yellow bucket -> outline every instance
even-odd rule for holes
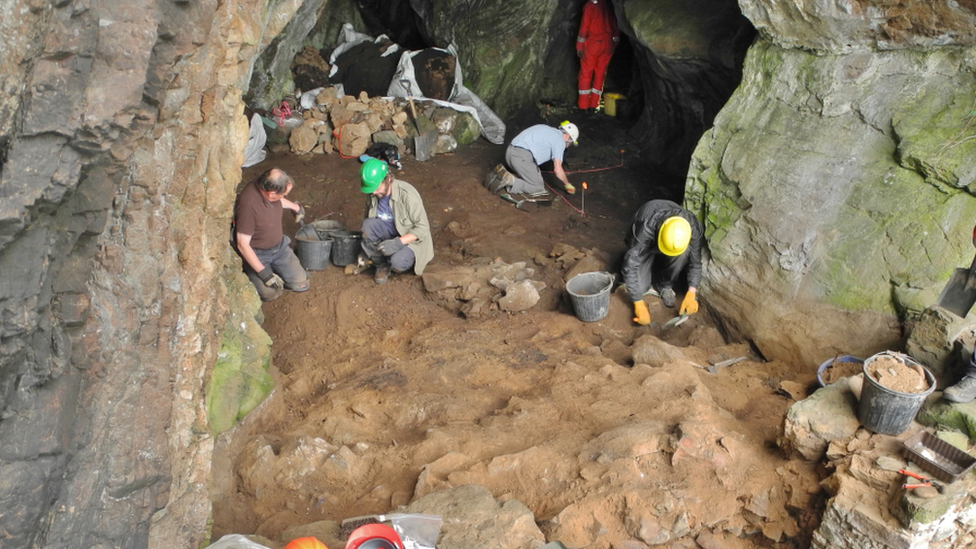
[[[604,112],[609,116],[615,117],[617,113],[616,106],[616,100],[626,99],[624,95],[619,93],[603,93],[604,107]]]

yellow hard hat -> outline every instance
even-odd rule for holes
[[[658,247],[664,255],[673,256],[679,256],[686,250],[691,239],[691,227],[688,221],[682,217],[678,216],[673,216],[666,219],[662,224],[658,233]]]

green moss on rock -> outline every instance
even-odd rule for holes
[[[274,388],[274,382],[268,370],[271,362],[271,337],[259,326],[263,318],[258,297],[245,276],[237,272],[228,282],[232,312],[229,316],[222,335],[221,347],[206,389],[207,416],[211,432],[215,435],[232,428],[236,423],[265,399]]]

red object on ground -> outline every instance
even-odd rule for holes
[[[374,523],[361,526],[353,531],[348,538],[345,549],[404,549],[402,542],[398,534],[392,527],[379,523]]]

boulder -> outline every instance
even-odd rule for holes
[[[517,312],[526,310],[534,306],[539,301],[540,297],[538,291],[532,281],[525,280],[513,283],[507,286],[504,296],[498,302],[501,309],[510,312]]]
[[[341,155],[348,157],[358,157],[364,153],[370,144],[370,135],[369,127],[364,123],[355,124],[351,123],[343,126],[339,129],[337,147]]]
[[[779,443],[789,454],[799,455],[808,460],[815,461],[820,460],[826,453],[828,447],[831,442],[844,440],[854,435],[860,425],[856,415],[857,402],[845,377],[841,380],[818,390],[808,397],[793,404],[788,410],[784,426],[784,431]]]
[[[528,508],[516,499],[496,500],[486,488],[471,484],[424,495],[406,507],[405,512],[441,516],[443,523],[437,543],[437,549],[465,549],[488,546],[500,549],[536,549],[545,544],[545,537],[536,524],[536,519]]]

